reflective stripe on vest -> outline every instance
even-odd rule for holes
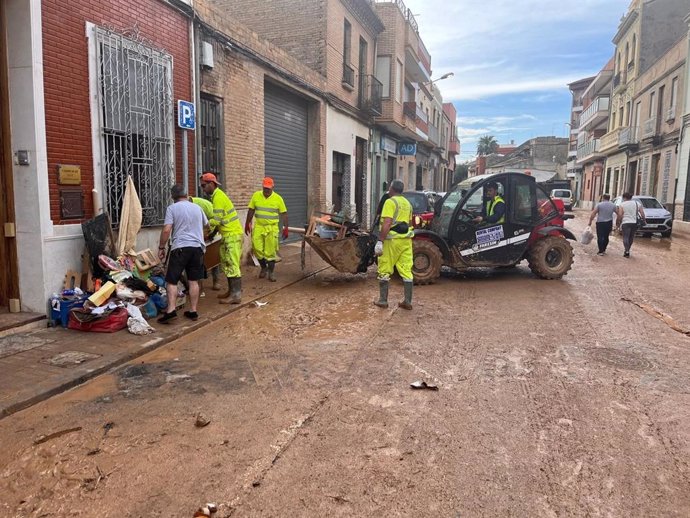
[[[279,212],[278,208],[265,207],[261,206],[257,206],[255,209],[255,217],[258,219],[268,220],[275,221],[279,221],[280,219]],[[270,214],[264,214],[268,212]]]
[[[487,216],[493,216],[495,207],[499,202],[505,203],[502,197],[497,194],[494,199],[488,202],[487,211]],[[504,214],[496,223],[501,224],[505,222],[505,211]]]
[[[393,216],[393,220],[391,224],[391,228],[400,223],[404,222],[399,220],[398,219],[400,208],[398,202],[394,197],[388,198],[393,202],[395,206],[395,210]],[[386,240],[398,238],[401,236],[408,237],[412,235],[411,227],[406,234],[400,234],[396,232],[391,230],[386,237]],[[405,223],[410,224],[406,221]]]

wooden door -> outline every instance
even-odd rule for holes
[[[14,204],[10,136],[8,72],[6,24],[4,6],[0,3],[0,264],[4,265],[0,269],[0,306],[4,307],[8,306],[10,299],[19,299],[19,291],[17,271],[17,259],[14,222]]]

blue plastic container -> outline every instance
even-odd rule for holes
[[[53,300],[51,300],[51,311],[50,318],[53,325],[57,325],[59,322],[62,327],[67,328],[70,310],[74,308],[82,308],[88,297],[84,295],[84,297],[73,299],[68,299],[58,298],[59,308],[54,310],[53,305]]]

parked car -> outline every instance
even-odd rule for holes
[[[435,193],[430,191],[407,191],[402,194],[411,204],[413,209],[413,228],[426,228],[432,221],[434,214],[434,205],[436,200]]]
[[[553,200],[558,199],[562,200],[564,205],[565,209],[569,211],[572,210],[573,204],[573,198],[572,191],[568,189],[553,189],[550,194],[550,196]]]
[[[672,227],[673,221],[672,214],[655,198],[651,196],[633,196],[633,200],[642,205],[645,216],[646,223],[642,228],[638,229],[638,233],[645,235],[650,235],[654,233],[659,233],[664,237],[670,237],[672,232]],[[622,197],[616,197],[613,201],[617,207],[623,202]]]

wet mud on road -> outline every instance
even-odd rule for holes
[[[3,516],[191,516],[199,505],[211,501],[220,505],[219,516],[360,516],[364,515],[483,516],[689,516],[690,508],[690,339],[623,298],[649,305],[690,329],[687,295],[690,278],[689,243],[679,239],[669,243],[637,238],[630,259],[623,259],[620,239],[614,236],[608,256],[597,257],[595,245],[576,245],[575,267],[563,281],[538,281],[524,264],[514,269],[481,270],[445,276],[435,285],[416,288],[414,311],[381,310],[370,304],[376,294],[376,275],[342,275],[329,270],[266,298],[267,306],[246,308],[89,383],[0,421],[0,511]],[[410,390],[409,383],[422,379],[439,386],[439,391]],[[76,427],[82,428],[38,444],[36,438]],[[578,236],[584,226],[583,215],[568,223]],[[391,303],[403,295],[400,283],[391,284]],[[198,415],[211,421],[206,427],[195,426]]]

